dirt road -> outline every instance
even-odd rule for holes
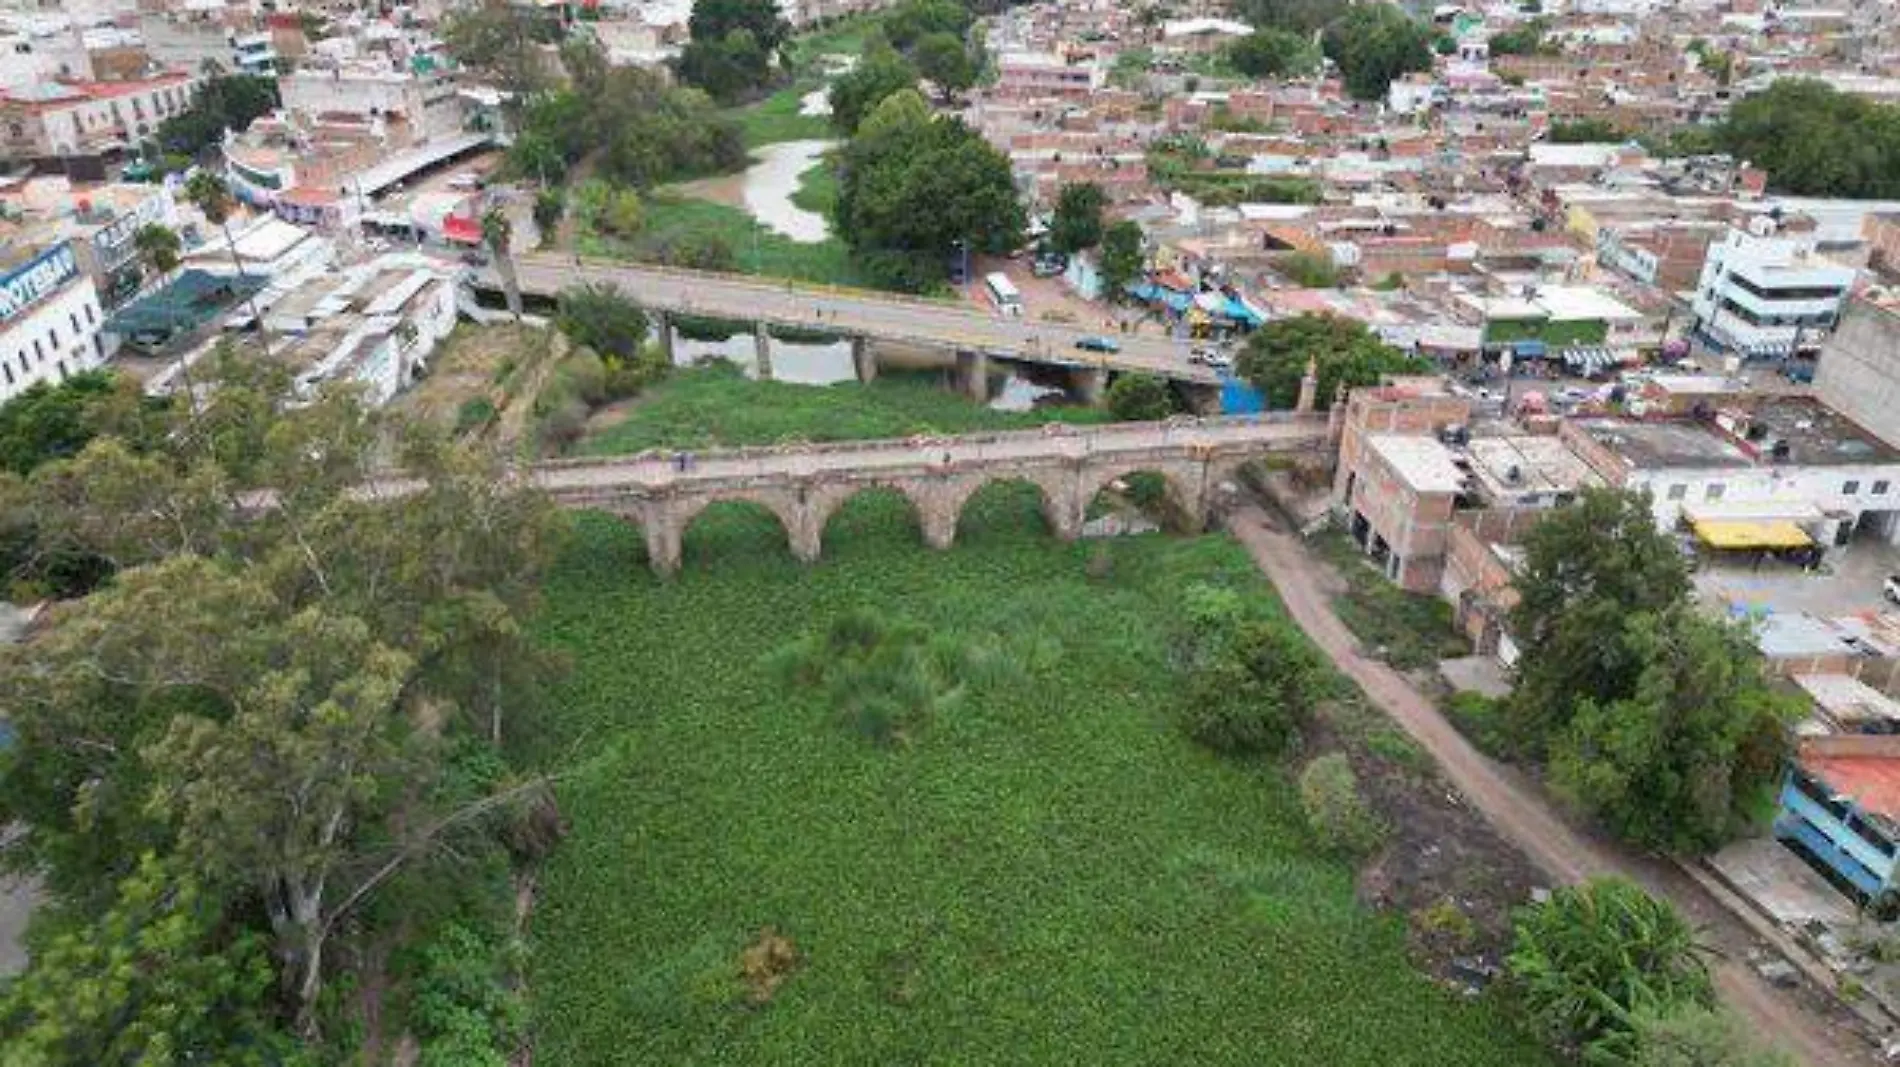
[[[1227,525],[1275,585],[1290,614],[1333,661],[1377,705],[1429,753],[1462,796],[1554,879],[1573,883],[1596,875],[1619,874],[1635,879],[1652,892],[1670,898],[1723,952],[1713,971],[1722,998],[1759,1037],[1773,1040],[1815,1067],[1845,1067],[1875,1063],[1864,1042],[1768,986],[1737,955],[1750,941],[1738,922],[1689,878],[1667,865],[1631,855],[1579,833],[1557,815],[1541,792],[1518,774],[1488,759],[1465,740],[1426,697],[1389,666],[1361,655],[1356,640],[1335,614],[1316,570],[1321,566],[1293,535],[1278,528],[1261,509],[1250,506],[1234,511]]]

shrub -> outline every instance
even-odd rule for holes
[[[571,287],[560,292],[556,327],[576,345],[592,349],[606,358],[630,359],[638,355],[649,329],[648,318],[639,306],[614,285],[605,283]]]
[[[1156,375],[1132,373],[1119,376],[1107,389],[1106,399],[1109,409],[1116,419],[1126,421],[1154,421],[1166,418],[1176,410],[1168,383]]]
[[[1514,920],[1514,942],[1507,967],[1533,1017],[1561,1044],[1582,1051],[1584,1059],[1626,1063],[1635,1043],[1630,1014],[1639,1010],[1662,1012],[1713,1005],[1713,989],[1705,962],[1707,950],[1697,943],[1694,930],[1668,902],[1656,899],[1625,878],[1604,878],[1556,890],[1546,902],[1518,910]]]
[[[458,409],[453,431],[457,436],[486,426],[496,417],[497,411],[493,401],[484,395],[464,401]]]
[[[1180,657],[1184,697],[1179,712],[1182,728],[1196,741],[1216,751],[1236,755],[1281,751],[1310,717],[1314,704],[1326,686],[1324,665],[1301,632],[1282,619],[1256,617],[1233,591],[1198,584],[1187,591],[1188,628]]]
[[[589,348],[583,347],[570,354],[562,363],[558,372],[566,378],[581,401],[591,407],[600,405],[607,398],[607,369],[597,354]]]
[[[1386,830],[1360,795],[1356,777],[1344,754],[1331,753],[1312,760],[1300,775],[1299,784],[1301,800],[1310,828],[1336,850],[1349,855],[1365,855],[1377,849]]]
[[[519,993],[508,987],[512,949],[489,940],[462,923],[451,923],[421,950],[422,966],[411,1001],[410,1021],[421,1044],[419,1067],[505,1067],[508,1060],[502,1048],[515,1044],[525,1021],[525,1006]]]
[[[1453,694],[1445,704],[1446,716],[1464,737],[1482,752],[1495,758],[1502,758],[1508,750],[1501,701],[1474,691],[1461,691]]]

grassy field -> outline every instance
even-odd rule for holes
[[[665,446],[696,448],[774,443],[794,439],[821,441],[900,437],[929,432],[951,433],[1026,428],[1057,420],[1081,422],[1105,421],[1107,413],[1089,408],[1049,408],[1023,413],[1001,412],[979,407],[940,386],[931,374],[885,374],[868,386],[854,383],[820,387],[751,380],[727,365],[678,372],[642,397],[632,417],[581,443],[581,453],[618,454]]]
[[[949,554],[919,548],[906,505],[890,495],[861,495],[831,521],[820,565],[794,564],[773,519],[737,505],[712,508],[687,534],[685,573],[666,584],[647,576],[638,531],[614,519],[588,515],[551,582],[540,632],[575,663],[535,756],[571,771],[559,787],[572,832],[546,869],[533,919],[536,1062],[558,1067],[616,1064],[1014,1064],[1539,1065],[1549,1061],[1490,1005],[1462,1002],[1409,967],[1400,922],[1356,906],[1351,869],[1320,854],[1282,766],[1217,759],[1181,738],[1165,717],[1176,692],[1165,663],[1182,585],[1207,580],[1271,598],[1242,551],[1225,538],[1138,538],[1114,543],[1110,573],[1088,563],[1093,546],[1059,543],[1041,531],[1033,492],[1002,485],[979,493]],[[986,673],[902,749],[875,747],[812,692],[786,688],[761,661],[777,649],[864,605],[952,636],[1003,642],[1010,669]],[[758,1003],[741,980],[741,954],[768,926],[795,946],[796,962],[770,998]]]
[[[818,78],[803,79],[759,101],[729,109],[726,113],[739,123],[746,147],[751,148],[778,142],[827,138],[832,135],[828,116],[799,114],[802,96],[823,84]]]
[[[847,247],[835,238],[815,243],[795,242],[769,229],[741,208],[665,193],[656,193],[646,199],[644,227],[631,242],[595,233],[582,234],[580,241],[584,254],[631,259],[649,259],[687,233],[718,236],[733,252],[735,269],[741,272],[822,284],[864,286]]]

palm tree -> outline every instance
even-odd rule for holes
[[[185,185],[185,198],[200,210],[208,221],[222,230],[241,284],[248,288],[248,277],[228,224],[237,203],[223,180],[206,170],[199,169]],[[266,356],[270,355],[267,335],[253,293],[246,293],[246,301]]]
[[[511,256],[512,223],[500,206],[490,208],[481,218],[482,239],[495,258],[496,270],[502,284],[509,311],[519,323],[522,315],[522,303],[514,266]]]
[[[134,246],[140,263],[154,280],[162,281],[178,268],[181,261],[182,243],[176,232],[163,224],[152,223],[142,227],[135,233]]]
[[[134,242],[137,257],[147,273],[157,282],[161,282],[177,270],[181,262],[182,243],[176,232],[162,224],[152,223],[142,227],[135,233]],[[196,398],[190,378],[188,365],[184,358],[184,349],[180,348],[178,356],[178,372],[184,384],[188,400],[188,408],[195,412]]]

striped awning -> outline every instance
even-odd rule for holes
[[[1561,359],[1565,365],[1581,376],[1592,377],[1619,363],[1619,359],[1607,349],[1599,346],[1582,346],[1564,349]]]

